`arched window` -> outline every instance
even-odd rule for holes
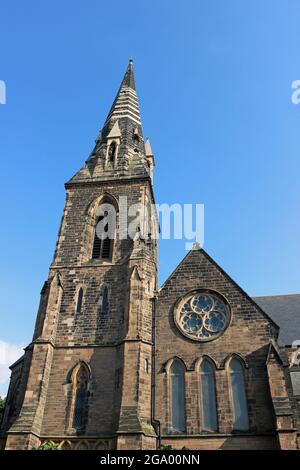
[[[231,388],[231,393],[233,413],[233,430],[247,430],[249,427],[248,413],[246,395],[245,389],[244,368],[240,361],[236,358],[232,358],[229,365],[230,382]]]
[[[184,368],[180,361],[175,360],[172,365],[170,371],[171,405],[171,426],[173,430],[185,432],[186,428],[185,407],[185,397]]]
[[[200,369],[200,378],[201,400],[201,426],[203,430],[210,431],[217,431],[218,427],[217,416],[216,402],[215,381],[215,371],[213,366],[209,360],[205,359],[202,363]]]
[[[101,315],[107,315],[109,310],[108,290],[108,289],[106,286],[102,289],[100,296],[99,307]]]
[[[88,385],[89,381],[89,372],[86,366],[83,363],[79,368],[75,377],[75,398],[73,416],[73,428],[79,430],[83,430],[86,424],[87,412]]]
[[[105,206],[109,209],[104,211],[103,215],[99,216],[96,223],[95,230],[93,248],[92,254],[92,258],[95,259],[112,260],[113,242],[115,237],[116,215],[116,211],[113,205],[108,202],[102,202],[101,205]]]
[[[112,163],[114,162],[116,154],[116,144],[114,141],[110,144],[108,152],[109,161]]]
[[[77,298],[76,307],[76,311],[75,309],[76,314],[80,314],[81,312],[83,297],[83,290],[81,287],[78,291]]]

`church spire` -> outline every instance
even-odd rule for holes
[[[135,81],[133,67],[133,61],[130,59],[125,73],[118,91],[104,124],[96,140],[95,146],[87,160],[86,165],[78,171],[71,181],[79,181],[95,179],[121,178],[130,176],[134,177],[139,176],[147,177],[152,176],[153,167],[152,163],[146,153]]]
[[[132,59],[130,59],[129,63],[120,87],[105,122],[104,127],[112,120],[116,119],[125,118],[132,120],[136,124],[141,126],[141,120],[134,76],[133,65]]]
[[[121,87],[124,86],[125,86],[129,87],[135,91],[136,91],[135,81],[134,77],[133,64],[133,60],[131,59],[130,58],[129,63],[127,69],[122,82]]]

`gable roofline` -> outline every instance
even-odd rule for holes
[[[260,306],[232,279],[222,267],[220,267],[218,263],[212,258],[210,256],[203,248],[196,250],[194,249],[190,250],[173,271],[169,277],[167,278],[158,291],[160,293],[167,283],[179,269],[180,267],[188,258],[195,251],[200,251],[228,280],[233,283],[233,284],[247,299],[251,304],[255,306],[272,325],[278,330],[281,328],[279,326]]]
[[[184,257],[176,267],[167,278],[158,290],[158,295],[161,292],[167,283],[173,276],[177,271],[183,263],[190,255],[193,250],[190,250]]]
[[[287,367],[289,366],[289,362],[287,361],[286,357],[284,357],[275,341],[272,338],[269,343],[269,346],[268,353],[266,361],[266,365],[269,363],[270,359],[271,352],[274,351],[274,352],[282,366]]]
[[[11,370],[20,363],[23,362],[25,355],[24,353],[23,355],[12,364],[9,366],[9,370],[10,368]]]

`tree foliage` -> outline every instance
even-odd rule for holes
[[[52,441],[46,441],[39,445],[41,446],[35,447],[31,450],[60,450],[59,448],[59,444],[56,443]]]

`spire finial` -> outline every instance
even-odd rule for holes
[[[105,122],[105,126],[111,118],[118,119],[126,117],[133,121],[136,125],[141,125],[141,120],[139,110],[134,77],[133,65],[133,61],[130,57],[125,74],[121,83],[121,85]]]

